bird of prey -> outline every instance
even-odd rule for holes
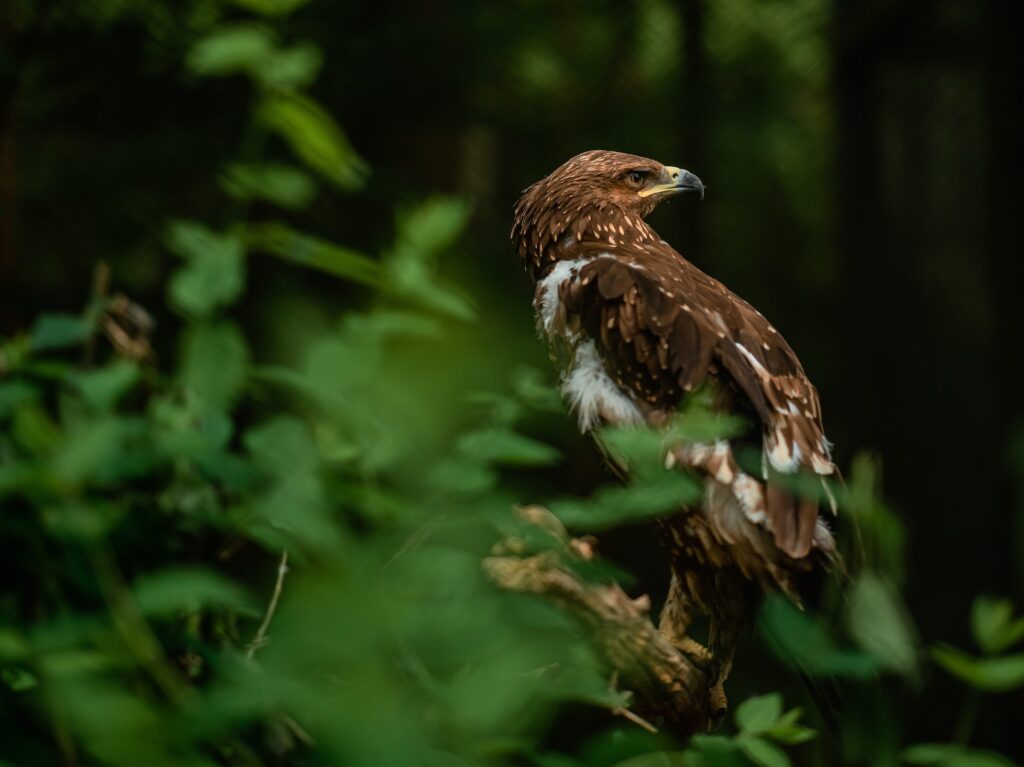
[[[698,474],[704,483],[703,502],[660,521],[671,562],[671,583],[659,627],[682,649],[711,670],[712,704],[724,712],[723,682],[731,667],[735,643],[759,591],[780,589],[794,597],[794,576],[835,555],[834,540],[816,500],[791,493],[793,474],[828,477],[836,472],[824,432],[818,394],[789,345],[761,313],[716,280],[689,263],[644,221],[661,201],[689,191],[704,197],[704,184],[691,172],[638,156],[608,151],[589,151],[576,156],[524,191],[516,206],[511,238],[536,288],[534,302],[539,333],[548,344],[559,372],[560,388],[584,433],[604,425],[665,425],[689,393],[710,388],[716,410],[745,416],[760,427],[761,468],[750,472],[740,466],[731,440],[673,445],[667,450],[666,467],[680,466]],[[696,609],[710,617],[707,649],[686,636]]]

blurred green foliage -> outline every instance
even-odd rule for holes
[[[611,460],[631,468],[628,484],[607,483],[584,497],[522,498],[516,474],[557,470],[563,451],[530,433],[529,423],[564,411],[543,375],[518,369],[503,391],[480,391],[463,374],[469,363],[487,364],[480,350],[459,345],[466,327],[480,323],[482,302],[442,276],[443,256],[459,246],[473,211],[466,199],[436,196],[402,205],[377,254],[343,244],[288,217],[328,200],[343,208],[369,177],[370,169],[316,93],[324,52],[289,31],[303,0],[241,0],[189,3],[186,25],[177,25],[174,6],[139,0],[58,8],[61,24],[106,26],[128,17],[142,21],[155,56],[177,54],[184,78],[225,78],[243,97],[220,106],[240,134],[237,157],[201,170],[226,199],[222,220],[182,218],[178,210],[162,210],[161,260],[174,265],[165,287],[173,354],[165,360],[111,346],[116,299],[99,285],[81,314],[44,314],[0,347],[0,523],[6,555],[0,610],[0,763],[7,765],[436,765],[515,764],[650,767],[665,765],[913,764],[976,767],[1011,764],[1004,756],[968,747],[981,695],[1024,688],[1024,621],[1009,601],[980,596],[969,621],[980,656],[938,643],[925,651],[902,597],[905,537],[902,521],[881,498],[876,461],[859,458],[839,495],[841,539],[851,541],[849,581],[829,583],[815,612],[769,598],[759,619],[758,637],[783,666],[850,694],[829,730],[826,718],[785,706],[778,691],[737,700],[732,725],[682,744],[611,716],[628,698],[614,689],[581,628],[545,603],[501,593],[485,581],[479,564],[499,538],[513,533],[545,545],[510,512],[519,500],[543,500],[575,530],[601,530],[644,522],[700,497],[693,479],[661,467],[664,434],[609,429],[601,441]],[[821,153],[805,151],[829,129],[817,101],[795,104],[812,114],[798,121],[782,113],[722,170],[721,181],[740,191],[718,213],[711,230],[733,254],[748,248],[751,230],[733,227],[764,177],[780,179],[786,193],[774,199],[801,222],[797,257],[811,282],[822,279],[816,252],[825,225],[801,201],[821,194]],[[823,88],[820,1],[756,6],[729,0],[710,14],[708,44],[718,61],[780,60],[781,87]],[[337,318],[266,308],[272,327],[241,321],[246,311],[263,312],[246,298],[253,260],[263,256],[347,285]],[[919,691],[932,681],[925,656],[966,686],[964,712],[950,743],[904,744],[896,716],[874,730],[890,689]],[[538,109],[558,98],[568,59],[606,60],[618,42],[603,24],[581,23],[579,46],[557,55],[539,39],[517,40],[519,86]],[[653,0],[640,4],[637,53],[625,71],[655,82],[673,75],[682,29],[673,5]],[[724,81],[726,125],[767,112],[757,81]],[[668,438],[706,439],[742,428],[696,405],[675,423]],[[39,9],[20,1],[12,17],[27,26]],[[607,578],[615,565],[602,562],[591,577]]]

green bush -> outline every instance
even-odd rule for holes
[[[314,45],[285,39],[283,21],[302,1],[236,0],[245,16],[210,14],[183,59],[192,77],[234,77],[252,92],[239,157],[209,175],[229,198],[229,216],[221,223],[167,219],[165,250],[178,259],[166,293],[177,355],[157,361],[149,344],[150,314],[107,288],[103,274],[81,315],[46,314],[0,347],[0,524],[7,555],[0,611],[0,696],[4,716],[0,758],[9,765],[471,765],[787,765],[792,754],[821,763],[1003,765],[1005,758],[966,747],[979,698],[969,692],[957,743],[901,747],[893,739],[871,737],[856,708],[840,715],[849,736],[829,746],[772,692],[740,702],[724,732],[679,743],[611,715],[629,699],[614,689],[580,626],[541,601],[502,593],[484,579],[480,564],[498,539],[514,534],[544,546],[511,512],[517,497],[507,473],[538,470],[560,461],[558,450],[517,430],[522,420],[562,410],[539,374],[521,370],[503,393],[480,393],[459,377],[458,327],[479,318],[472,299],[439,276],[439,256],[457,246],[471,209],[462,199],[431,198],[399,214],[390,246],[375,258],[296,227],[268,211],[302,211],[321,194],[354,193],[370,172],[333,119],[309,93],[323,59]],[[839,493],[844,518],[857,523],[863,550],[852,583],[828,593],[822,614],[802,612],[784,600],[767,601],[759,634],[784,664],[818,679],[843,678],[871,700],[883,675],[920,685],[923,674],[917,634],[900,598],[903,529],[877,493],[873,464],[863,459]],[[269,256],[349,285],[350,304],[336,321],[292,335],[292,365],[271,364],[240,321],[249,259]],[[602,487],[590,497],[545,499],[575,529],[602,529],[667,513],[700,492],[688,477],[659,469],[657,434],[609,431],[605,446],[636,468],[631,484]],[[928,651],[936,663],[976,691],[999,692],[1024,686],[1024,622],[1004,600],[978,599],[971,620],[980,658],[941,644]],[[554,722],[582,706],[601,714],[568,745],[559,742]],[[679,426],[702,436],[732,427],[695,410]]]

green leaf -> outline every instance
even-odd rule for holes
[[[791,767],[791,762],[786,754],[777,746],[763,739],[755,737],[739,737],[737,741],[744,754],[754,762],[762,767]]]
[[[290,165],[269,163],[260,165],[249,165],[237,163],[229,166],[221,179],[221,186],[231,195],[242,200],[260,199],[285,208],[294,209],[304,208],[312,202],[317,192],[316,184],[309,175]]]
[[[451,249],[467,224],[470,211],[469,205],[460,199],[439,197],[428,200],[399,218],[395,245],[383,260],[387,276],[387,288],[393,294],[413,303],[464,321],[475,319],[476,313],[471,302],[459,292],[441,283],[435,273],[439,256]]]
[[[253,606],[244,589],[229,579],[213,571],[199,568],[170,568],[141,576],[133,585],[134,596],[145,615],[165,615],[184,611],[188,612],[211,607],[230,607]]]
[[[935,765],[939,767],[1013,767],[1013,762],[1001,755],[992,751],[972,750],[958,745],[942,743],[917,744],[907,748],[901,755],[902,760],[910,764],[925,765]]]
[[[270,56],[274,49],[274,41],[269,31],[264,27],[248,24],[219,27],[215,32],[201,39],[193,46],[186,59],[186,65],[197,74],[205,76],[223,75],[253,71]]]
[[[256,250],[268,253],[287,261],[324,272],[333,276],[358,282],[372,286],[379,286],[381,277],[380,265],[365,255],[298,232],[281,223],[270,223],[253,227],[248,236],[251,247]]]
[[[276,94],[266,98],[259,108],[259,116],[267,127],[279,134],[289,145],[298,157],[311,168],[342,189],[351,190],[361,187],[366,171],[366,165],[353,149],[341,129],[326,111],[307,97],[295,94]]]
[[[769,641],[769,646],[783,662],[812,675],[828,675],[866,677],[875,673],[877,666],[873,657],[861,652],[841,648],[820,620],[798,609],[783,597],[773,597],[766,600],[760,618],[761,630]]]
[[[69,380],[82,394],[87,401],[99,410],[107,410],[113,407],[122,396],[134,386],[138,379],[139,372],[136,364],[127,360],[118,360],[106,367],[88,371],[75,372],[69,376]]]
[[[454,246],[468,224],[471,209],[468,203],[462,199],[450,197],[433,197],[421,203],[416,207],[400,216],[398,220],[396,240],[391,258],[398,260],[410,259],[431,262]]]
[[[40,394],[34,386],[24,381],[14,380],[0,382],[0,420],[9,417],[19,406],[36,398]]]
[[[232,303],[241,293],[244,285],[244,248],[241,238],[234,234],[217,234],[194,222],[180,221],[171,225],[166,240],[168,247],[174,252],[187,260],[187,264],[174,275],[170,283],[169,292],[171,302],[178,308],[190,314],[200,317],[205,317],[218,307]]]
[[[306,4],[311,0],[229,0],[234,4],[247,10],[267,16],[281,16],[289,14]]]
[[[497,483],[498,475],[491,467],[483,463],[468,458],[454,459],[449,458],[436,461],[430,468],[428,476],[430,483],[439,490],[459,495],[476,495],[491,489]]]
[[[63,348],[80,345],[89,337],[93,329],[92,324],[86,320],[78,316],[64,314],[44,314],[37,319],[30,333],[29,340],[31,350],[37,352]]]
[[[138,417],[120,418],[109,414],[77,423],[68,430],[65,441],[53,459],[52,468],[55,478],[63,484],[72,485],[84,484],[111,485],[127,477],[143,474],[151,468],[154,457],[145,421]]]
[[[182,347],[181,378],[182,383],[204,407],[214,410],[227,410],[234,403],[246,381],[249,358],[248,350],[240,331],[233,324],[224,323],[212,325],[202,325],[189,329],[185,335]]]
[[[675,752],[658,751],[637,755],[616,763],[613,767],[686,767],[687,761],[683,753]]]
[[[746,425],[744,418],[701,409],[691,405],[685,411],[674,418],[666,435],[666,441],[670,443],[683,442],[711,442],[742,433]]]
[[[1004,656],[977,658],[947,645],[939,645],[931,649],[931,655],[934,661],[950,673],[966,682],[972,686],[982,690],[999,692],[1012,690],[1024,686],[1024,653]]]
[[[0,677],[10,690],[16,693],[23,692],[34,689],[38,686],[38,680],[35,675],[26,669],[14,667],[8,667],[0,670]]]
[[[307,426],[304,422],[291,417],[279,416],[246,432],[243,442],[257,465],[269,474],[284,477],[314,471],[319,463],[319,453]]]
[[[770,693],[765,695],[749,698],[738,707],[735,714],[735,720],[741,732],[753,735],[763,733],[778,723],[783,711],[782,697],[780,693]]]
[[[765,731],[765,735],[778,742],[789,745],[802,743],[812,739],[817,736],[817,731],[797,723],[802,713],[802,708],[797,707],[785,713],[774,726]]]
[[[508,429],[495,427],[471,432],[462,436],[457,443],[458,449],[466,455],[485,461],[522,466],[541,466],[556,463],[560,457],[559,451],[541,442],[537,441]]]
[[[974,639],[983,652],[990,654],[998,653],[1013,646],[1024,639],[1024,617],[1013,619],[1013,605],[1009,600],[992,598],[987,596],[979,596],[973,603],[971,613],[971,626]]]
[[[282,91],[307,87],[315,80],[323,61],[320,49],[309,43],[301,43],[294,46],[275,50],[260,63],[254,73],[264,88]]]
[[[786,745],[794,745],[806,742],[815,738],[818,734],[814,729],[799,725],[792,725],[788,726],[779,726],[772,728],[764,733],[773,740]]]
[[[31,646],[19,632],[10,628],[0,628],[0,659],[8,662],[21,660],[29,655],[31,651]]]
[[[550,502],[549,507],[566,526],[581,530],[602,530],[622,524],[639,522],[676,512],[683,506],[701,498],[702,488],[694,479],[681,473],[662,470],[662,474],[657,477],[647,478],[641,477],[635,483],[625,487],[612,485],[602,488],[589,500],[562,499]]]
[[[313,44],[305,43],[286,48],[279,48],[271,32],[263,26],[252,24],[238,24],[221,27],[195,44],[187,57],[186,65],[199,76],[222,76],[243,73],[248,75],[265,89],[280,91],[308,86],[315,78],[322,63],[321,53]]]
[[[917,652],[915,631],[903,606],[890,588],[878,576],[866,571],[854,584],[850,598],[848,621],[851,634],[860,646],[872,656],[881,667],[905,674],[913,674],[917,668]]]

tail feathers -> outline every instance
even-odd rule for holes
[[[781,550],[794,559],[801,559],[807,556],[813,546],[819,506],[817,499],[801,498],[770,481],[766,484],[766,503],[768,520],[777,545]]]

